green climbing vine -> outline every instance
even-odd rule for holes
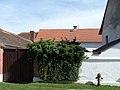
[[[67,40],[66,41],[62,40],[61,42],[57,43],[50,40],[42,40],[42,38],[39,42],[35,42],[32,44],[28,44],[29,52],[28,50],[29,56],[29,58],[32,60],[37,60],[39,63],[39,77],[44,80],[47,81],[76,81],[78,78],[79,69],[81,65],[82,60],[86,58],[85,54],[84,56],[85,48],[84,48],[79,45],[81,44],[74,41],[71,41],[71,42]]]

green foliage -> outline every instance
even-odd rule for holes
[[[61,83],[58,84],[54,83],[56,84],[52,83],[37,83],[23,84],[18,84],[10,83],[0,82],[0,90],[120,90],[120,87],[118,86],[98,86],[100,87],[93,85],[89,85],[75,84],[59,84]]]
[[[29,50],[29,55],[30,59],[35,60],[37,60],[39,63],[39,75],[41,79],[48,81],[74,81],[78,79],[79,68],[83,59],[86,58],[84,54],[85,50],[86,49],[82,47],[78,44],[80,43],[66,41],[62,40],[61,42],[57,43],[54,42],[50,40],[41,40],[38,42],[34,42],[33,44],[29,44],[28,46]]]

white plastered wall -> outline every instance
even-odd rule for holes
[[[94,84],[96,84],[97,80],[95,79],[98,73],[101,73],[101,75],[103,79],[101,82],[101,84],[112,85],[120,85],[120,59],[110,59],[112,60],[108,59],[96,59],[98,60],[94,59],[91,59],[83,61],[82,65],[79,71],[79,81],[78,79],[77,83],[90,83],[90,82]]]

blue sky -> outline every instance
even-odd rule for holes
[[[0,7],[1,5],[0,12],[1,12],[0,17],[0,28],[4,29],[7,31],[18,34],[18,33],[22,32],[31,31],[29,30],[39,31],[39,29],[52,28],[72,28],[72,26],[77,25],[79,25],[79,28],[89,28],[93,27],[96,28],[96,27],[100,28],[104,13],[107,0],[0,0]]]

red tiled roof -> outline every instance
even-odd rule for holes
[[[3,46],[4,45],[1,41],[0,44],[0,46]]]
[[[79,42],[102,42],[102,36],[97,34],[99,33],[99,29],[95,29],[92,28],[88,29],[76,29],[78,30],[71,32],[73,31],[70,31],[74,29],[40,29],[36,37],[35,41],[39,41],[41,38],[47,40],[52,39],[52,41],[55,37],[55,41],[61,41],[61,38],[67,38],[67,39],[72,41],[76,36],[76,41]]]
[[[19,34],[17,35],[27,39],[30,39],[30,33],[28,32],[22,32]]]
[[[12,33],[6,31],[0,28],[0,45],[3,46],[9,46],[7,45],[21,48],[26,48],[26,45],[29,43],[33,43],[29,40],[24,38]]]
[[[22,37],[30,40],[30,32],[20,32],[22,33],[19,34],[17,35]],[[35,32],[35,38],[36,36],[38,33],[39,32]]]

